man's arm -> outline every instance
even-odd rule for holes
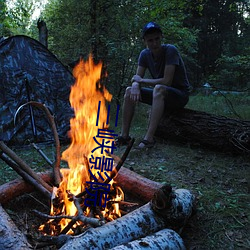
[[[132,100],[136,102],[140,100],[140,83],[135,79],[139,78],[137,79],[143,79],[143,78],[145,74],[146,68],[139,66],[138,66],[136,71],[136,75],[132,77],[132,84],[131,88],[130,97]]]
[[[143,78],[143,77],[145,73],[145,68],[138,66],[137,73],[132,79],[133,82],[137,82],[137,84],[142,84],[146,86],[154,86],[157,84],[162,84],[167,86],[171,86],[172,84],[173,79],[176,65],[166,65],[164,71],[164,76],[163,78],[153,79]]]

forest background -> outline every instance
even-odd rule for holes
[[[130,84],[130,80],[136,69],[139,51],[144,47],[141,35],[141,30],[144,24],[150,21],[155,21],[161,25],[164,33],[164,42],[176,45],[181,52],[187,68],[189,79],[195,89],[201,87],[207,82],[215,88],[237,91],[246,91],[250,85],[250,4],[248,0],[173,0],[169,1],[157,0],[146,0],[142,1],[134,0],[90,0],[86,1],[68,0],[18,0],[12,1],[0,0],[0,36],[18,35],[23,34],[38,39],[37,19],[40,18],[46,22],[49,31],[48,48],[67,66],[81,56],[85,58],[91,53],[96,61],[102,61],[104,70],[108,72],[108,77],[103,80],[114,97],[119,100],[126,86]]]

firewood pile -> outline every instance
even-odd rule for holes
[[[37,211],[33,211],[32,216],[42,217],[42,221],[54,221],[47,224],[47,235],[35,238],[29,239],[21,232],[17,228],[4,209],[0,206],[0,230],[1,234],[0,241],[0,249],[36,249],[54,246],[50,249],[143,249],[147,246],[147,249],[185,249],[185,245],[180,235],[183,228],[193,213],[195,208],[195,197],[189,190],[183,189],[179,189],[173,190],[171,186],[158,183],[143,177],[123,167],[122,166],[131,147],[131,144],[126,150],[121,160],[116,167],[116,175],[114,175],[115,186],[119,187],[110,191],[111,196],[119,190],[123,190],[126,195],[131,194],[139,202],[133,202],[124,200],[118,201],[111,201],[107,203],[108,210],[114,204],[119,203],[120,207],[121,216],[115,215],[112,220],[102,216],[102,207],[95,207],[86,215],[83,200],[87,198],[85,191],[76,196],[68,191],[68,199],[74,204],[77,209],[76,216],[68,217],[62,214],[53,216]],[[60,170],[56,164],[56,170],[43,173],[35,173],[24,160],[17,156],[4,142],[0,142],[0,157],[21,176],[24,180],[19,179],[0,186],[0,203],[4,206],[10,201],[16,197],[36,190],[50,203],[54,192],[56,180],[55,176],[60,174]],[[70,221],[63,230],[54,232],[50,231],[53,223],[55,230],[58,226],[54,223],[66,218]],[[62,201],[60,197],[52,201],[54,205],[60,207]]]

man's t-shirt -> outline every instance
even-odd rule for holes
[[[164,49],[164,53],[162,53],[160,57],[155,61],[151,52],[148,48],[145,49],[141,51],[138,61],[138,65],[148,69],[153,79],[162,78],[164,77],[164,73],[165,65],[175,65],[175,71],[172,84],[171,86],[178,89],[183,90],[187,90],[188,92],[190,88],[190,84],[188,80],[184,63],[177,49],[174,45],[168,44],[163,44],[162,47]]]

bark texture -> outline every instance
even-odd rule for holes
[[[146,250],[144,249],[151,250],[167,250],[165,249],[172,250],[184,250],[186,249],[183,241],[181,237],[174,231],[170,229],[163,229],[153,234],[128,243],[117,246],[111,249],[112,250]]]
[[[151,180],[140,175],[126,168],[122,167],[118,173],[118,174],[114,179],[119,185],[123,190],[125,193],[127,192],[131,194],[138,199],[143,202],[148,202],[152,199],[154,194],[154,193],[163,185],[159,183]]]
[[[46,24],[43,20],[39,19],[38,19],[37,23],[37,27],[39,30],[39,42],[43,44],[46,47],[48,47],[48,30]]]
[[[64,250],[77,249],[96,250],[115,248],[116,246],[130,242],[157,232],[165,228],[171,227],[177,230],[184,226],[186,222],[192,214],[192,209],[194,205],[195,198],[191,193],[191,192],[185,189],[181,189],[174,191],[168,186],[163,186],[154,196],[152,201],[124,216],[97,228],[92,228],[80,235],[71,238],[59,249]]]
[[[126,168],[122,167],[118,173],[118,174],[114,179],[121,187],[125,193],[127,192],[133,195],[141,201],[145,203],[150,201],[157,190],[159,188],[162,186],[160,183],[152,181]],[[32,192],[36,189],[33,186],[21,179],[17,179],[10,182],[4,184],[0,186],[0,203],[5,204],[9,201],[25,193]],[[46,182],[49,183],[53,183],[53,176],[52,172],[47,171],[49,172],[39,173],[38,172],[38,176]]]
[[[5,211],[0,204],[0,249],[3,250],[25,250],[32,249],[27,240],[24,236],[17,228],[11,219]]]
[[[226,152],[245,153],[250,153],[250,121],[246,121],[214,115],[203,112],[186,109],[183,109],[173,114],[164,116],[158,127],[155,136],[168,140],[173,140],[181,142],[188,143],[195,145],[199,144],[208,148]]]
[[[22,179],[16,179],[12,181],[11,181],[0,186],[0,204],[5,204],[11,200],[15,198],[24,194],[25,193],[29,193],[34,191],[36,189],[30,184],[29,184]],[[37,175],[44,181],[48,183],[53,182],[53,176],[52,172],[46,172],[42,173],[38,173]]]
[[[83,234],[73,237],[64,244],[61,250],[86,249],[84,250],[109,249],[118,245],[123,244],[158,231],[165,227],[165,223],[151,208],[150,202],[126,215],[104,225],[100,227],[96,228],[92,228],[87,231]]]

